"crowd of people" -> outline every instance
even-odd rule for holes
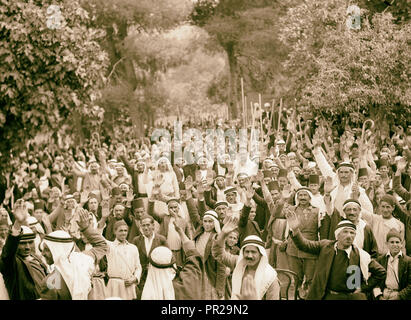
[[[411,224],[411,127],[394,127],[384,136],[368,121],[361,130],[348,122],[337,124],[321,118],[301,120],[292,109],[275,112],[267,104],[251,124],[262,129],[257,147],[253,142],[239,148],[235,154],[229,152],[229,143],[215,146],[214,153],[207,149],[205,129],[240,129],[244,123],[210,119],[201,122],[183,123],[183,132],[187,133],[191,127],[202,131],[201,142],[184,133],[181,139],[173,135],[173,123],[162,126],[169,130],[171,139],[152,137],[153,128],[147,128],[146,137],[135,139],[129,134],[123,138],[95,137],[80,146],[68,136],[53,144],[45,142],[31,145],[12,161],[13,170],[0,178],[1,215],[0,220],[0,298],[4,300],[91,300],[112,299],[135,300],[222,300],[235,299],[276,300],[288,298],[285,273],[294,275],[292,286],[298,299],[311,300],[411,300],[411,292]],[[176,144],[185,149],[183,153],[176,153]]]

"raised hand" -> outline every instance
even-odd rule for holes
[[[221,231],[222,233],[227,235],[228,234],[237,228],[238,226],[239,219],[232,216],[228,220],[224,225]]]
[[[292,194],[291,190],[291,186],[290,185],[286,185],[286,187],[285,185],[281,194],[283,199],[287,200],[288,199],[290,198]]]
[[[185,180],[184,185],[185,183],[185,189],[188,191],[192,189],[193,187],[193,181],[192,176],[188,176]]]
[[[77,210],[80,219],[77,223],[81,231],[87,228],[90,224],[90,215],[88,211],[82,208],[78,208],[78,212]]]
[[[257,173],[256,178],[257,181],[261,183],[260,184],[264,182],[264,175],[262,171],[260,169]]]
[[[195,173],[195,181],[198,183],[200,183],[202,179],[202,176],[200,171],[198,169]]]
[[[253,187],[252,188],[252,183],[249,181],[248,181],[246,186],[245,193],[247,200],[249,201],[253,198],[255,191]]]
[[[403,157],[398,161],[397,166],[397,171],[402,172],[404,171],[407,165],[407,162],[405,158]]]
[[[81,204],[85,204],[88,200],[88,196],[89,194],[88,190],[83,190],[81,193],[80,198],[80,202]]]
[[[290,229],[293,230],[293,231],[298,229],[300,224],[300,222],[294,211],[287,209],[285,216]]]
[[[19,199],[16,203],[14,208],[13,213],[15,220],[15,222],[19,223],[21,225],[25,225],[28,217],[28,213],[27,210],[26,205],[22,199]]]
[[[134,194],[132,189],[129,189],[126,194],[126,197],[127,201],[131,202],[134,198]]]
[[[183,233],[184,235],[183,229],[179,226],[177,225],[176,221],[173,221],[173,224],[176,231],[180,236],[180,238]]]
[[[109,201],[108,199],[104,199],[104,201],[103,199],[101,203],[102,211],[102,216],[103,218],[107,218],[110,214]]]
[[[355,182],[352,187],[352,191],[351,196],[353,199],[358,199],[360,195],[359,189],[358,182]]]

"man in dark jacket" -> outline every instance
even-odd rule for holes
[[[292,239],[297,247],[302,250],[319,256],[316,266],[313,280],[307,296],[307,300],[367,300],[366,294],[370,294],[372,289],[378,285],[386,276],[386,271],[378,262],[371,258],[369,254],[363,250],[356,247],[353,243],[356,233],[356,226],[351,222],[345,219],[338,224],[335,233],[336,240],[332,241],[331,240],[311,241],[304,238],[299,230],[300,223],[295,213],[291,212],[287,213],[287,221],[292,233]]]
[[[151,251],[160,246],[166,246],[167,239],[163,236],[155,233],[154,230],[155,225],[153,217],[148,215],[142,215],[140,226],[143,234],[137,236],[133,239],[132,243],[138,248],[140,261],[142,268],[142,272],[139,284],[139,289],[140,296],[144,286],[147,275],[149,260],[149,258]]]
[[[385,255],[380,256],[377,260],[387,271],[387,275],[378,287],[376,287],[373,291],[375,297],[380,300],[411,300],[411,258],[402,253],[402,236],[394,229],[387,234],[387,242],[389,250]]]
[[[47,269],[46,265],[42,262],[41,258],[34,254],[33,248],[35,236],[31,229],[23,225],[28,215],[25,206],[24,202],[16,202],[14,213],[15,221],[4,246],[0,260],[0,271],[3,275],[6,287],[8,291],[11,300],[34,300],[40,298],[41,283],[46,276]]]

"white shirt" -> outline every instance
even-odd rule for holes
[[[112,242],[107,240],[107,242],[109,249],[108,253],[106,254],[108,263],[107,268],[107,273],[109,277],[120,278],[125,280],[129,279],[133,276],[137,278],[139,282],[142,271],[138,250],[136,246],[127,242],[121,243],[117,239]]]
[[[144,235],[143,234],[144,239],[145,247],[147,255],[149,255],[152,245],[155,235],[154,236],[154,232],[150,238],[148,238]]]
[[[394,257],[393,258],[389,251],[387,254],[388,259],[387,268],[387,272],[386,281],[385,283],[387,288],[395,290],[399,290],[399,278],[398,273],[399,257],[402,256],[402,252],[400,250],[399,254],[398,254]]]

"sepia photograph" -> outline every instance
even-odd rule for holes
[[[103,311],[115,300],[133,301],[131,307],[152,312],[152,319],[201,319],[214,316],[256,319],[259,311],[269,315],[274,305],[294,313],[294,304],[318,300],[361,301],[393,308],[380,300],[411,300],[411,48],[410,0],[0,0],[0,300],[19,301],[48,300],[104,300]]]

